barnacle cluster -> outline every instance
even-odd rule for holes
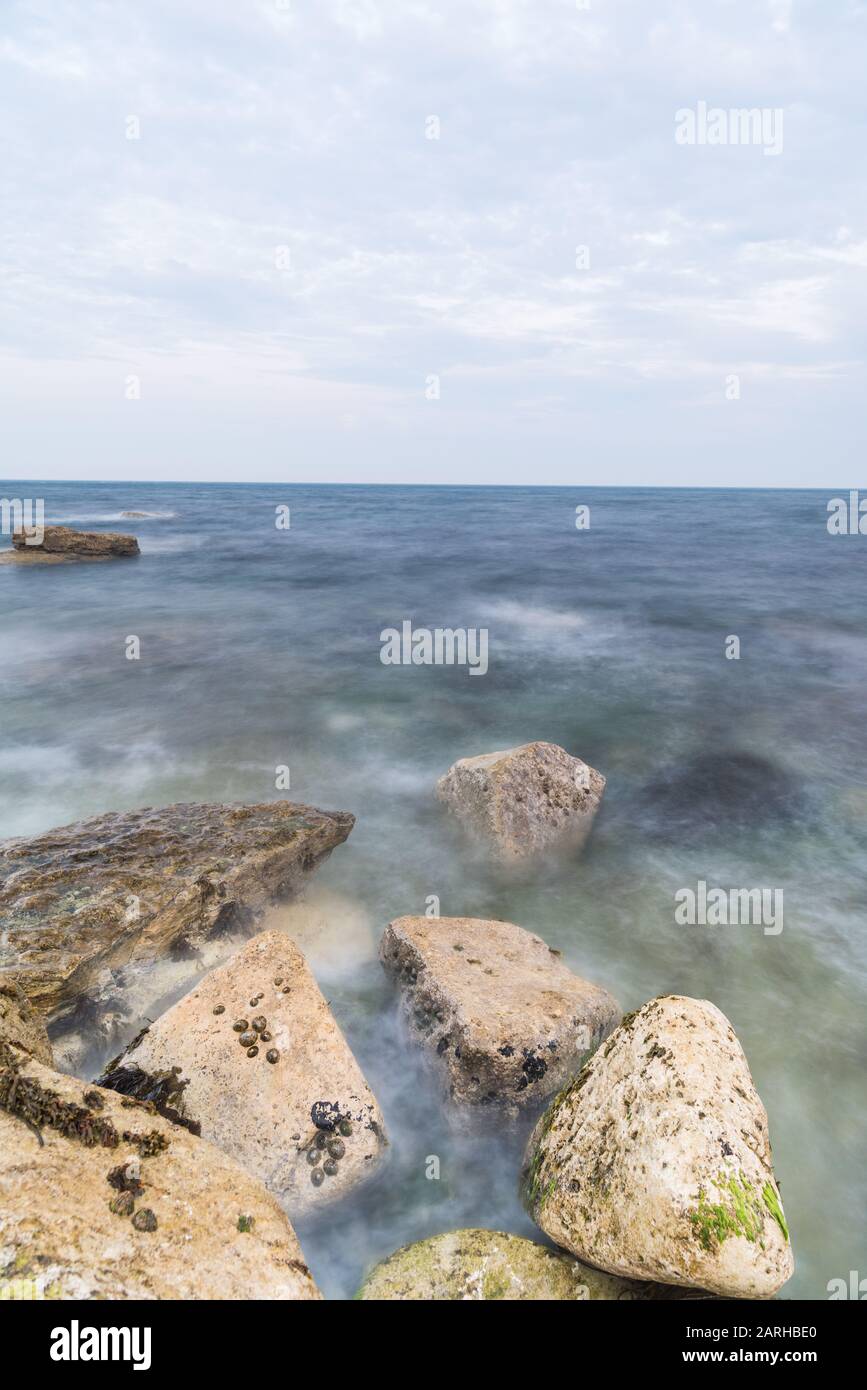
[[[344,1139],[351,1136],[353,1128],[350,1116],[341,1114],[338,1105],[328,1102],[315,1102],[311,1110],[311,1117],[317,1130],[306,1150],[306,1159],[311,1168],[310,1179],[315,1188],[321,1186],[326,1178],[337,1176],[340,1161],[347,1154]]]
[[[245,1049],[247,1057],[254,1058],[259,1054],[259,1044],[272,1042],[272,1034],[268,1030],[266,1017],[260,1013],[251,1020],[241,1017],[235,1020],[231,1027],[238,1035],[238,1043]],[[279,1051],[275,1048],[269,1048],[265,1055],[268,1062],[275,1065],[279,1060]],[[251,1007],[257,1007],[264,995],[260,993],[249,1000]],[[219,1006],[221,1013],[223,1006]]]

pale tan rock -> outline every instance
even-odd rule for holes
[[[605,777],[555,744],[536,742],[515,748],[459,760],[437,783],[437,795],[476,838],[485,843],[492,856],[508,865],[557,851],[574,852],[584,847],[605,788]]]
[[[72,1299],[250,1299],[317,1300],[320,1296],[289,1221],[274,1198],[226,1154],[155,1114],[150,1107],[52,1071],[0,1042],[0,1288],[15,1296]]]
[[[401,987],[402,1012],[413,1038],[428,1049],[447,1080],[450,1097],[461,1105],[506,1107],[512,1111],[541,1104],[576,1072],[589,1053],[608,1035],[621,1016],[620,1007],[608,991],[573,974],[541,938],[509,922],[467,918],[402,917],[388,924],[380,946],[381,963]]]
[[[261,932],[161,1017],[107,1070],[101,1081],[114,1089],[157,1101],[245,1166],[285,1203],[293,1216],[332,1202],[374,1175],[385,1156],[387,1144],[380,1108],[298,948],[285,934]],[[267,1041],[256,1038],[253,1022],[264,1018]],[[243,1020],[248,1026],[243,1033],[234,1030],[233,1023]],[[334,1129],[340,1120],[350,1127],[346,1135]],[[257,1056],[247,1056],[248,1045],[258,1047]],[[336,1172],[326,1171],[326,1163],[336,1164]],[[308,1154],[318,1155],[316,1164],[308,1162]],[[267,1060],[272,1049],[278,1060]]]
[[[27,999],[20,987],[15,981],[0,974],[0,1042],[7,1042],[24,1051],[38,1061],[48,1066],[53,1066],[52,1048],[44,1024]]]
[[[404,1247],[370,1270],[356,1297],[362,1301],[602,1301],[667,1300],[702,1295],[651,1282],[623,1280],[587,1266],[564,1253],[514,1235],[484,1229],[468,1229],[445,1233]]]
[[[627,1018],[540,1119],[528,1143],[523,1175],[524,1195],[529,1212],[549,1237],[578,1257],[614,1274],[699,1287],[731,1297],[764,1298],[772,1297],[793,1273],[792,1250],[773,1171],[766,1113],[754,1086],[744,1054],[727,1018],[710,1002],[677,996],[657,998]]]

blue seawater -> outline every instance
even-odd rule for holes
[[[439,896],[442,914],[510,918],[540,933],[578,973],[609,986],[627,1009],[667,991],[712,999],[733,1021],[766,1108],[798,1270],[783,1296],[827,1297],[827,1281],[863,1269],[867,964],[867,737],[865,733],[867,537],[828,535],[825,492],[4,482],[5,496],[44,497],[48,522],[136,533],[142,552],[138,561],[0,569],[0,836],[26,835],[103,811],[184,800],[276,799],[275,767],[291,767],[291,799],[355,812],[357,828],[314,878],[310,901],[326,925],[302,944],[384,1109],[394,1148],[383,1180],[299,1231],[315,1275],[329,1296],[351,1296],[367,1266],[407,1241],[465,1224],[534,1233],[516,1198],[516,1174],[525,1133],[466,1135],[449,1122],[429,1072],[399,1038],[394,1000],[374,953],[383,925]],[[434,781],[456,758],[539,739],[560,743],[607,775],[606,801],[585,854],[560,870],[513,883],[488,870],[443,816],[433,796]],[[459,667],[382,665],[380,631],[408,619],[417,627],[488,628],[489,668],[483,678]],[[714,886],[783,889],[784,927],[677,925],[673,895],[703,880]],[[576,505],[590,505],[590,528],[575,528]],[[126,660],[127,636],[140,637],[141,660]],[[725,659],[726,638],[740,637],[740,660]],[[292,509],[289,530],[274,526],[278,506]],[[429,1156],[439,1157],[440,1179],[427,1179]]]

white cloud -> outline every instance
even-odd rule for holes
[[[232,429],[242,411],[305,431],[297,462],[326,453],[335,428],[354,430],[356,476],[373,477],[396,432],[425,431],[421,445],[463,478],[478,465],[480,433],[492,458],[509,458],[515,418],[544,430],[553,468],[569,466],[576,413],[616,449],[640,434],[648,481],[654,481],[655,441],[670,428],[672,397],[697,405],[713,397],[715,377],[740,366],[751,382],[756,467],[768,469],[775,430],[808,449],[813,391],[837,391],[840,428],[862,389],[867,207],[855,172],[862,154],[839,93],[854,90],[863,46],[864,10],[851,9],[843,45],[826,14],[778,0],[711,7],[633,0],[581,10],[564,0],[410,0],[398,6],[371,0],[238,4],[230,0],[154,0],[143,8],[26,0],[11,4],[1,51],[0,121],[17,135],[2,152],[7,212],[0,234],[7,275],[0,343],[6,362],[5,412],[35,474],[49,471],[25,418],[40,390],[58,414],[71,476],[88,466],[125,467],[128,416],[108,405],[119,373],[138,363],[147,382],[139,416],[173,466],[186,467],[190,438],[206,431],[214,477],[236,471]],[[727,106],[779,105],[787,111],[785,152],[774,161],[749,148],[679,150],[672,138],[673,110],[701,99]],[[287,464],[279,433],[259,441],[262,476]],[[700,445],[701,411],[680,423],[685,459]],[[426,413],[420,384],[434,371],[449,388]],[[424,138],[429,114],[441,118],[440,140]],[[140,117],[141,139],[125,139],[128,114]],[[589,267],[575,264],[579,246],[589,248]]]

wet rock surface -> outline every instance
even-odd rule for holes
[[[386,1154],[386,1136],[379,1106],[297,946],[280,932],[262,932],[210,975],[144,1032],[101,1078],[102,1083],[130,1095],[147,1096],[176,1122],[192,1128],[237,1159],[285,1203],[294,1216],[330,1203],[374,1176]]]
[[[61,555],[69,557],[100,558],[134,556],[140,553],[137,538],[131,535],[109,532],[87,532],[64,526],[45,526],[38,544],[32,532],[18,531],[13,534],[12,543],[15,550],[27,554]]]
[[[0,974],[0,1041],[12,1044],[45,1065],[53,1066],[53,1055],[51,1045],[43,1021],[32,1007],[20,987],[13,980],[5,980]]]
[[[79,1017],[89,1030],[121,1028],[125,1015],[125,971],[165,956],[194,960],[200,944],[225,936],[253,934],[258,917],[269,904],[294,895],[329,852],[347,838],[355,819],[347,812],[326,812],[300,804],[277,802],[259,805],[188,803],[102,815],[33,837],[0,842],[0,915],[6,932],[0,954],[0,977],[19,982],[33,1005],[52,1025],[53,1036]]]
[[[20,1296],[71,1299],[245,1299],[313,1300],[320,1298],[289,1220],[272,1197],[231,1158],[155,1114],[153,1107],[62,1075],[0,1041],[0,1280],[23,1290]]]
[[[569,1255],[518,1236],[488,1230],[470,1229],[450,1232],[406,1246],[376,1266],[366,1278],[356,1297],[363,1301],[619,1301],[673,1299],[702,1295],[654,1283],[621,1279],[580,1263]]]
[[[628,1016],[578,1076],[553,1102],[538,1122],[528,1144],[522,1177],[527,1210],[552,1240],[593,1265],[619,1275],[700,1287],[729,1297],[770,1298],[793,1273],[792,1248],[773,1171],[766,1113],[755,1089],[744,1053],[727,1018],[710,1002],[666,995]]]
[[[511,923],[485,919],[404,917],[388,924],[379,950],[383,966],[400,987],[402,1013],[413,1039],[427,1048],[445,1078],[451,1098],[459,1104],[517,1110],[541,1104],[575,1074],[588,1054],[608,1035],[621,1016],[620,1007],[608,991],[573,974],[541,938]]]
[[[505,864],[531,860],[555,852],[578,852],[588,837],[605,788],[605,777],[555,744],[535,742],[508,750],[461,759],[437,782],[437,796],[477,840],[482,841],[495,859]]]

